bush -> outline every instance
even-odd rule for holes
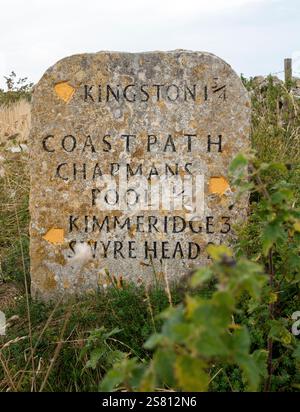
[[[27,77],[23,78],[17,78],[16,72],[12,71],[8,76],[4,76],[6,83],[6,90],[0,88],[0,105],[8,105],[20,100],[23,99],[30,101],[33,87],[33,83],[29,82]]]

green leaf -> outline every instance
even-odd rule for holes
[[[139,391],[144,392],[154,392],[156,385],[156,377],[153,366],[151,365],[145,372],[142,378],[141,379],[139,387]]]
[[[171,348],[169,349],[158,349],[155,353],[153,359],[153,366],[156,374],[159,381],[162,385],[166,385],[170,387],[175,387],[174,372],[174,367],[176,355],[174,350]]]
[[[300,344],[298,341],[296,349],[294,351],[292,356],[295,358],[296,358],[296,360],[300,362]]]
[[[106,367],[110,367],[114,365],[114,364],[123,360],[127,355],[128,354],[119,350],[114,350],[108,352],[105,357],[105,361]]]
[[[99,361],[102,357],[105,352],[105,350],[104,349],[100,347],[101,348],[96,348],[91,351],[90,358],[87,362],[86,365],[87,368],[91,368],[94,369],[96,368]]]
[[[185,314],[184,310],[183,305],[180,305],[175,308],[170,308],[163,312],[163,317],[165,320],[164,324],[163,324],[161,333],[167,341],[170,341],[174,343],[183,343],[185,340],[189,329],[188,325],[185,321]]]
[[[103,335],[104,340],[106,340],[110,337],[121,332],[123,330],[117,327],[108,332],[105,332]]]
[[[244,155],[240,153],[233,159],[229,167],[229,172],[232,173],[236,172],[239,169],[246,167],[248,164],[248,160]]]
[[[164,339],[165,339],[163,335],[159,333],[155,333],[151,335],[145,343],[144,346],[144,348],[149,349],[153,349],[164,341]]]
[[[117,390],[117,388],[123,381],[125,377],[124,371],[116,367],[114,368],[109,370],[108,372],[102,381],[99,388],[101,392],[111,392]]]
[[[246,327],[243,327],[243,328],[235,330],[233,333],[232,337],[233,341],[233,351],[236,353],[241,352],[239,353],[244,353],[248,354],[248,353],[250,346],[250,338],[249,333]]]
[[[199,338],[189,344],[191,347],[196,349],[199,354],[203,357],[207,359],[211,357],[225,357],[230,356],[230,349],[228,345],[228,336],[219,332],[221,331],[214,328],[212,328],[205,331]]]
[[[263,252],[264,256],[267,256],[270,250],[274,244],[280,240],[285,240],[286,236],[285,232],[282,226],[282,222],[275,221],[274,223],[274,221],[268,224],[267,224],[262,233],[262,244]]]
[[[207,391],[209,383],[209,375],[205,372],[206,364],[202,360],[185,355],[181,356],[177,356],[175,364],[175,374],[178,386],[181,390],[189,392],[203,392]]]
[[[234,271],[235,276],[231,276],[230,281],[230,289],[235,290],[235,293],[238,297],[243,292],[247,291],[252,298],[259,299],[263,285],[266,283],[267,279],[263,271],[262,266],[254,262],[248,261],[244,259],[240,259]]]
[[[118,390],[121,384],[126,387],[127,390],[131,391],[139,386],[140,383],[145,371],[145,364],[139,364],[136,358],[130,359],[125,359],[120,362],[116,363],[113,368],[109,370],[99,386],[100,391],[107,392]]]
[[[225,258],[226,257],[232,257],[233,255],[233,253],[231,249],[224,245],[217,245],[219,246],[213,245],[211,245],[207,247],[207,251],[210,256],[213,260],[218,262]]]
[[[259,370],[262,377],[265,378],[266,378],[268,373],[267,370],[267,365],[268,351],[263,349],[260,349],[253,352],[252,356]]]
[[[300,221],[298,220],[294,223],[294,227],[293,225],[295,231],[300,232]]]
[[[213,272],[209,266],[198,269],[197,271],[192,277],[190,281],[190,285],[194,288],[199,286],[211,279],[214,275]]]
[[[251,355],[249,352],[250,346],[250,336],[248,331],[246,327],[244,327],[235,331],[233,335],[233,340],[232,355],[235,361],[242,370],[243,372],[243,376],[249,391],[257,391],[259,385],[263,376],[266,376],[266,363],[268,352],[264,350],[259,350],[255,352]]]
[[[273,320],[270,322],[271,326],[269,333],[269,337],[270,337],[284,344],[285,345],[289,345],[292,341],[292,335],[289,331],[284,325],[282,320]]]
[[[257,391],[259,385],[261,381],[261,375],[260,370],[254,358],[248,355],[244,354],[238,354],[235,358],[237,362],[237,363],[242,370],[243,372],[243,379],[247,385],[248,392],[249,391]]]

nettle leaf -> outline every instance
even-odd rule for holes
[[[245,168],[248,164],[248,160],[244,155],[240,153],[233,159],[229,166],[229,172],[233,174],[234,173],[240,169],[241,169]]]
[[[248,353],[250,346],[250,338],[249,333],[246,327],[242,327],[244,328],[234,330],[232,337],[233,349],[234,353]]]
[[[166,385],[170,387],[175,387],[176,385],[174,374],[174,367],[176,359],[176,355],[174,349],[170,348],[171,349],[158,349],[155,353],[153,357],[153,365],[157,379],[162,385]]]
[[[285,173],[287,169],[284,163],[277,162],[273,162],[269,164],[266,165],[270,166],[268,168],[279,171]]]
[[[300,220],[297,220],[294,224],[293,226],[295,231],[300,232]]]
[[[211,300],[211,302],[216,309],[218,311],[213,313],[213,314],[218,322],[224,325],[225,325],[225,321],[227,323],[234,309],[235,300],[233,294],[228,291],[224,290],[219,290],[214,293],[214,294]]]
[[[231,289],[235,289],[235,293],[240,296],[242,292],[247,291],[252,298],[259,299],[263,285],[266,283],[267,279],[264,274],[261,266],[253,262],[241,262],[236,269],[236,277],[231,279],[230,278]]]
[[[115,350],[108,352],[106,355],[105,363],[110,367],[112,366],[117,362],[118,362],[122,361],[125,357],[126,359],[127,355],[126,353],[119,350]]]
[[[156,375],[152,363],[151,365],[145,372],[142,378],[141,379],[139,386],[139,391],[144,392],[154,392],[156,385]]]
[[[118,390],[121,384],[124,384],[128,390],[136,389],[139,385],[143,377],[146,368],[146,364],[142,364],[138,362],[137,358],[127,359],[127,358],[117,363],[116,362],[113,368],[108,371],[104,378],[100,383],[99,390],[103,392],[109,392]]]
[[[274,192],[271,196],[271,200],[274,205],[279,205],[289,200],[293,197],[293,192],[290,190],[287,189],[283,190],[284,189]]]
[[[109,348],[96,348],[91,351],[90,358],[87,362],[85,366],[87,368],[97,369],[97,366],[101,366],[105,369],[112,366],[117,362],[121,361],[123,359],[127,356],[127,354],[118,350],[109,350]]]
[[[188,319],[189,319],[194,315],[195,311],[197,311],[201,305],[202,299],[198,297],[186,295],[186,314]]]
[[[133,364],[133,366],[129,371],[126,376],[126,380],[129,384],[127,389],[131,391],[135,391],[139,388],[147,370],[147,366],[149,366],[145,363],[138,363],[136,359],[134,366]]]
[[[96,344],[102,344],[110,337],[122,331],[122,330],[116,327],[110,331],[107,331],[103,325],[102,327],[101,327],[90,332],[90,334],[88,338],[88,345],[86,346],[90,347],[94,346]]]
[[[96,348],[91,351],[90,358],[87,362],[86,364],[86,368],[90,368],[95,369],[97,366],[99,361],[103,356],[106,352],[103,348],[99,347],[101,348]]]
[[[260,383],[261,381],[261,372],[259,366],[253,357],[250,356],[245,354],[237,354],[236,359],[237,363],[242,370],[243,374],[243,379],[247,387],[248,391],[257,391]]]
[[[251,355],[256,363],[257,366],[259,370],[260,374],[263,378],[266,378],[268,373],[267,371],[267,367],[268,351],[263,349],[259,349],[259,350],[254,351],[252,355]]]
[[[114,368],[110,369],[107,373],[104,378],[101,382],[99,388],[100,392],[111,392],[117,390],[119,385],[124,381],[125,375],[124,370],[120,368],[118,368],[115,364]]]
[[[298,271],[298,269],[300,266],[300,258],[298,250],[294,250],[296,251],[289,251],[289,254],[287,260],[289,269]]]
[[[298,342],[295,350],[294,351],[292,356],[295,358],[296,358],[296,360],[300,362],[300,342]]]
[[[204,362],[200,359],[185,355],[177,356],[175,364],[175,375],[177,382],[179,388],[184,391],[191,392],[203,392],[207,391],[209,383],[209,375],[205,370],[206,366]]]
[[[153,349],[160,344],[162,344],[165,340],[165,338],[163,334],[157,333],[155,333],[151,335],[145,343],[144,346],[144,348],[149,349]]]
[[[239,182],[237,179],[235,182],[234,180],[234,184],[239,187],[239,193],[242,194],[246,192],[249,192],[254,190],[255,189],[255,185],[250,181]]]
[[[110,331],[104,333],[103,336],[105,340],[112,336],[121,332],[123,330],[117,327],[115,328]]]
[[[273,292],[270,292],[269,295],[269,301],[267,302],[271,303],[269,304],[277,302],[278,298],[278,294]]]
[[[250,345],[250,335],[246,327],[235,330],[232,337],[232,356],[235,361],[242,370],[243,372],[243,379],[249,391],[257,391],[259,385],[261,381],[262,377],[265,377],[267,373],[266,364],[268,352],[264,350],[258,350],[251,354],[249,353]]]
[[[274,221],[267,224],[262,233],[262,242],[263,252],[266,257],[274,244],[280,240],[283,241],[286,239],[286,234],[283,227],[282,226],[282,222]]]
[[[168,340],[172,342],[181,343],[185,340],[188,335],[191,328],[185,321],[185,316],[184,309],[182,305],[175,308],[170,308],[166,311],[164,313],[165,322],[164,322],[161,333]]]
[[[193,313],[191,318],[191,322],[196,326],[201,325],[201,330],[205,330],[210,328],[221,329],[221,330],[227,327],[227,326],[231,321],[231,317],[233,309],[233,299],[229,292],[225,291],[216,291],[211,300],[203,299],[199,299],[199,304],[197,309]]]
[[[269,169],[270,168],[270,164],[268,163],[262,162],[259,167],[260,172],[261,171],[265,171]]]
[[[174,342],[179,343],[183,343],[188,341],[191,336],[193,336],[193,335],[195,328],[195,324],[194,324],[186,322],[173,326],[172,331]]]
[[[197,270],[195,274],[192,277],[190,281],[190,285],[194,288],[199,286],[208,281],[214,276],[214,274],[210,267],[206,266]]]
[[[289,345],[292,341],[292,335],[289,331],[284,325],[282,320],[274,320],[270,321],[270,323],[271,327],[269,333],[269,337],[270,337],[286,345]]]
[[[217,245],[219,246],[214,245],[210,245],[207,247],[207,251],[210,257],[215,261],[219,262],[223,260],[225,256],[226,257],[230,257],[230,259],[233,255],[233,253],[231,249],[224,245]]]
[[[220,334],[220,330],[214,327],[209,328],[211,329],[206,329],[199,337],[190,342],[190,347],[200,354],[203,358],[218,357],[224,357],[230,356],[231,352],[228,340],[230,337],[227,331],[225,333],[224,329]]]
[[[263,285],[266,281],[266,275],[265,277],[261,276],[254,276],[254,274],[251,278],[251,276],[245,276],[237,282],[237,285],[240,285],[240,291],[239,296],[240,296],[242,292],[247,291],[252,298],[254,298],[259,299],[261,291],[261,289]]]

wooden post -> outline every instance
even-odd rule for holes
[[[284,60],[284,64],[285,82],[286,86],[290,87],[292,80],[292,59],[290,58],[285,58]]]

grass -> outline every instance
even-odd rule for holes
[[[299,99],[295,98],[287,89],[283,83],[276,83],[271,76],[265,80],[264,85],[257,85],[251,80],[245,82],[252,98],[252,128],[251,132],[252,146],[255,150],[259,159],[266,162],[275,161],[296,164],[300,163],[300,110]]]
[[[0,242],[0,280],[5,282],[10,281],[18,282],[19,285],[24,283],[23,262],[25,265],[26,274],[28,273],[29,263],[29,255],[28,251],[29,239],[28,229],[29,223],[28,200],[29,192],[29,181],[28,156],[25,152],[17,153],[3,152],[2,157],[3,159],[0,165],[4,171],[4,175],[0,180],[0,223],[1,227]],[[21,250],[24,249],[24,262],[23,260]]]
[[[134,284],[128,284],[122,289],[110,288],[65,304],[59,303],[56,307],[52,304],[37,302],[30,302],[30,317],[32,321],[32,343],[34,348],[35,378],[35,385],[38,391],[41,386],[58,344],[62,344],[59,354],[43,390],[68,391],[84,391],[97,390],[104,369],[92,370],[84,367],[89,357],[81,354],[91,331],[103,327],[107,329],[117,328],[121,331],[111,341],[112,348],[125,350],[141,359],[149,357],[149,353],[143,347],[144,341],[154,332],[159,329],[161,322],[157,315],[169,305],[168,297],[162,285],[158,285],[148,291],[142,287],[137,288]],[[7,372],[0,368],[0,391],[13,390],[11,382],[14,382],[15,389],[24,391],[32,390],[32,369],[29,359],[31,353],[27,317],[27,306],[25,297],[21,296],[13,307],[8,308],[6,312],[8,318],[18,313],[18,318],[9,328],[5,341],[13,341],[10,345],[0,351],[5,361]],[[181,302],[183,295],[183,290],[175,286],[171,291],[174,304]],[[66,327],[63,328],[68,313]]]
[[[124,349],[140,359],[147,359],[151,354],[143,348],[143,343],[154,331],[159,330],[161,321],[158,316],[164,308],[183,300],[185,286],[171,285],[169,291],[165,284],[159,284],[149,290],[128,283],[122,288],[112,287],[68,303],[48,304],[32,301],[25,288],[29,285],[29,241],[28,230],[29,220],[28,205],[29,181],[28,156],[26,152],[12,153],[7,149],[7,141],[2,137],[6,134],[0,129],[0,180],[0,310],[5,311],[9,326],[5,337],[0,337],[0,391],[86,391],[97,390],[99,383],[107,368],[104,363],[99,369],[87,368],[88,354],[84,351],[91,332],[104,327],[109,331],[115,328],[121,330],[110,338],[107,346],[111,349]],[[255,85],[251,80],[245,82],[252,95],[253,108],[252,135],[252,145],[261,161],[282,161],[292,165],[291,171],[295,183],[300,187],[299,161],[300,157],[300,127],[299,104],[283,85],[275,85],[271,77],[263,88]],[[27,132],[27,125],[24,125],[24,133],[20,133],[10,140],[10,144],[19,144]],[[3,107],[0,111],[0,123],[9,118]],[[201,292],[204,296],[210,293],[209,289]],[[257,246],[249,243],[248,247],[253,249]]]
[[[1,99],[0,102],[0,147],[7,146],[8,143],[22,143],[27,144],[30,130],[30,104],[26,99],[21,99],[13,104],[5,105],[1,105]]]

